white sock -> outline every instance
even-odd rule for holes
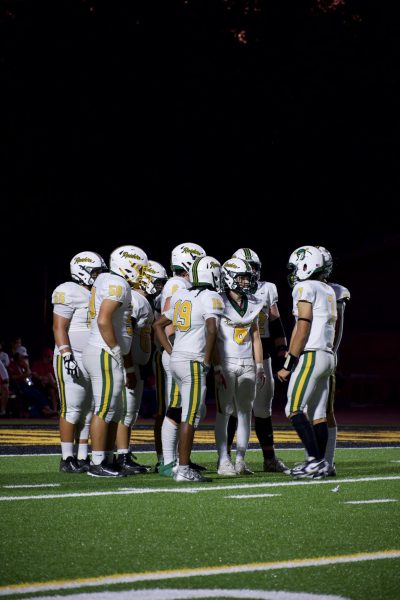
[[[162,441],[164,461],[164,465],[170,464],[176,460],[176,450],[178,438],[178,425],[167,417],[165,417],[163,422],[161,434],[162,434]]]
[[[336,446],[337,434],[337,426],[333,427],[328,427],[328,439],[326,448],[325,457],[331,467],[332,467],[334,463]]]
[[[118,454],[127,454],[129,453],[129,449],[127,448],[123,448],[125,449],[119,449],[117,450]]]
[[[215,437],[217,450],[220,462],[224,461],[228,457],[227,448],[227,427],[229,419],[229,416],[216,412],[215,429]]]
[[[88,454],[88,443],[79,443],[77,449],[77,456],[78,460],[83,460],[87,458]]]
[[[92,463],[95,465],[100,465],[103,461],[105,458],[105,452],[103,451],[92,451]]]
[[[73,443],[67,442],[61,442],[62,458],[64,460],[65,460],[69,457],[74,455],[73,452]]]

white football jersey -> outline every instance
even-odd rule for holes
[[[265,303],[259,315],[259,330],[261,338],[270,338],[269,323],[269,313],[271,306],[278,302],[278,295],[276,285],[270,282],[258,282],[258,288],[256,292],[255,291],[255,296],[265,299]]]
[[[87,344],[90,333],[90,322],[88,316],[88,311],[90,296],[90,291],[85,287],[74,282],[66,282],[56,287],[52,294],[53,312],[58,315],[70,321],[68,332],[72,351],[81,353]],[[55,355],[59,354],[57,345],[55,348]]]
[[[186,279],[182,277],[177,276],[173,276],[169,278],[165,284],[161,293],[161,299],[160,303],[161,309],[160,313],[164,312],[166,300],[170,297],[172,297],[175,292],[179,289],[186,289],[190,288],[192,284]]]
[[[169,319],[173,322],[175,329],[175,340],[172,353],[172,358],[178,359],[203,360],[205,351],[206,335],[205,320],[210,317],[216,317],[218,322],[223,313],[224,309],[223,301],[219,293],[207,289],[195,288],[190,290],[184,289],[180,289],[172,296],[169,310],[163,313]]]
[[[237,358],[244,359],[253,358],[253,352],[252,341],[250,332],[252,325],[257,319],[265,303],[265,296],[261,294],[245,296],[242,311],[226,292],[221,294],[224,304],[224,312],[220,322],[217,341],[218,348],[221,360],[233,358]]]
[[[127,281],[122,277],[113,273],[102,273],[97,277],[91,291],[91,295],[89,307],[89,312],[91,323],[91,330],[88,344],[108,350],[108,346],[104,340],[98,328],[97,319],[103,300],[109,299],[119,303],[120,305],[113,314],[112,318],[113,326],[117,342],[121,349],[123,355],[127,354],[130,350],[133,332],[131,316],[132,314],[132,302],[131,289]]]
[[[343,333],[343,329],[344,311],[346,303],[350,300],[350,293],[348,289],[343,286],[339,284],[333,283],[328,283],[334,291],[336,296],[338,317],[338,325],[336,328],[336,336],[334,346],[334,352],[336,353],[340,345]]]
[[[293,313],[297,320],[298,314],[298,301],[306,301],[312,304],[313,310],[311,329],[304,351],[323,350],[332,353],[335,335],[335,325],[337,317],[337,309],[335,293],[331,286],[326,283],[315,280],[306,280],[297,283],[293,290]]]
[[[151,325],[154,319],[153,311],[149,302],[141,293],[135,290],[132,290],[132,316],[135,320],[135,324],[133,330],[133,335],[131,351],[134,364],[143,365],[147,364],[151,354]]]
[[[330,287],[331,286],[335,293],[336,299],[337,302],[350,300],[350,294],[349,290],[345,287],[338,284],[329,282]]]

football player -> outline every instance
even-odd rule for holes
[[[337,352],[342,339],[345,308],[350,299],[350,293],[348,289],[341,285],[329,281],[333,267],[333,262],[331,254],[325,247],[318,246],[324,260],[324,281],[328,283],[335,293],[337,305],[337,317],[336,330],[333,350],[336,356],[335,367],[335,371],[337,364]],[[335,455],[337,435],[337,425],[334,413],[334,404],[336,381],[335,372],[330,376],[329,385],[329,393],[327,411],[328,439],[326,448],[325,457],[329,464],[328,476],[336,476]]]
[[[53,330],[55,342],[54,367],[60,400],[60,433],[62,457],[60,463],[60,471],[70,473],[83,472],[89,470],[88,447],[89,429],[93,411],[89,377],[82,363],[82,352],[87,344],[90,332],[88,317],[88,311],[91,288],[97,276],[107,270],[106,264],[99,254],[88,250],[75,255],[70,262],[71,281],[60,284],[52,293],[53,313]],[[74,439],[79,440],[78,449],[74,449]]]
[[[293,311],[296,321],[292,334],[288,353],[283,367],[277,374],[280,381],[287,381],[290,377],[286,414],[292,423],[307,452],[308,461],[290,470],[291,476],[320,478],[327,475],[329,464],[324,458],[327,444],[328,430],[326,413],[329,389],[329,380],[334,371],[335,363],[334,347],[335,327],[337,317],[336,298],[333,289],[324,281],[325,271],[323,256],[318,248],[311,246],[298,247],[290,256],[288,264],[289,274],[289,283],[293,288]],[[307,415],[304,411],[307,406]]]
[[[89,311],[91,322],[91,329],[88,343],[83,354],[83,363],[90,376],[95,405],[90,429],[92,445],[92,460],[87,474],[96,477],[116,477],[125,476],[124,470],[114,466],[114,448],[116,433],[122,410],[122,392],[125,385],[132,390],[136,384],[135,369],[130,351],[133,332],[132,323],[132,298],[131,289],[141,277],[143,264],[147,264],[147,256],[139,247],[126,245],[117,248],[110,254],[110,273],[100,275],[92,289]]]
[[[276,284],[265,281],[260,281],[261,273],[261,262],[257,253],[249,248],[240,248],[234,253],[233,258],[242,258],[250,264],[258,282],[255,294],[266,298],[266,302],[259,315],[258,324],[263,350],[263,360],[266,382],[264,386],[257,388],[253,408],[256,435],[263,453],[263,467],[265,472],[278,472],[289,473],[288,467],[275,454],[272,418],[272,405],[275,388],[275,384],[272,369],[272,353],[282,365],[287,351],[287,342],[278,307],[278,296]]]
[[[140,367],[148,363],[151,353],[151,326],[154,319],[154,315],[152,307],[142,286],[146,287],[143,281],[149,264],[145,265],[144,256],[140,263],[143,267],[142,275],[137,281],[131,291],[132,297],[132,321],[133,333],[131,351],[132,362],[135,370],[136,382],[135,387],[131,389],[125,385],[122,397],[123,402],[121,419],[118,425],[117,436],[117,465],[128,475],[133,475],[139,473],[147,473],[151,467],[139,464],[130,450],[130,444],[131,432],[138,416],[143,393],[144,382],[141,376]]]
[[[216,387],[217,412],[216,416],[215,435],[218,454],[218,475],[254,474],[246,465],[245,460],[251,429],[251,413],[256,392],[256,385],[261,388],[265,383],[265,375],[263,363],[263,351],[258,326],[258,317],[261,310],[270,300],[261,294],[254,295],[257,290],[257,282],[249,263],[239,258],[232,258],[224,263],[221,270],[221,283],[224,290],[222,297],[224,309],[218,333],[217,344],[214,357],[214,371]],[[227,440],[227,426],[230,414],[237,416],[238,425],[237,429],[236,460],[234,466],[228,453]]]
[[[190,267],[189,274],[191,286],[189,289],[180,288],[171,296],[169,309],[164,311],[162,316],[154,325],[155,332],[166,353],[170,355],[169,368],[173,379],[178,386],[182,401],[181,421],[179,427],[179,465],[173,475],[175,482],[199,482],[210,481],[190,464],[190,457],[195,431],[201,418],[205,403],[206,387],[206,376],[209,371],[216,341],[219,319],[223,313],[223,303],[221,297],[217,292],[220,284],[220,263],[213,257],[205,256],[195,260]],[[172,348],[165,329],[170,325],[174,325],[175,339]]]
[[[177,456],[178,428],[181,418],[181,398],[178,385],[173,379],[169,369],[170,353],[162,352],[162,364],[166,376],[165,403],[166,409],[161,431],[163,457],[157,471],[164,476],[172,476],[172,470],[176,462]],[[166,282],[161,295],[161,314],[169,310],[172,295],[179,289],[188,289],[191,285],[189,279],[189,270],[195,260],[205,256],[205,250],[200,246],[191,242],[180,244],[173,249],[171,255],[171,265],[172,277]],[[166,328],[165,333],[172,347],[174,343],[175,333],[174,327],[172,324]]]

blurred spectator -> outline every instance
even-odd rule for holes
[[[9,396],[9,376],[6,368],[0,359],[0,417],[6,416]]]
[[[31,368],[33,379],[39,389],[47,395],[51,402],[51,406],[54,412],[58,410],[58,394],[53,365],[53,350],[50,348],[43,349],[41,359],[33,361]]]
[[[4,351],[4,343],[1,339],[0,341],[0,362],[2,362],[5,367],[8,368],[10,361],[9,355]]]
[[[32,378],[32,374],[29,365],[29,359],[25,347],[19,347],[15,353],[9,367],[10,389],[15,395],[15,403],[14,412],[17,411],[17,416],[38,418],[39,417],[52,417],[57,415],[57,412],[53,410],[49,405],[49,399],[35,385]]]

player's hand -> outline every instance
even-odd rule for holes
[[[278,371],[277,376],[280,382],[287,382],[290,377],[291,373],[292,372],[284,368],[283,368]]]
[[[209,372],[211,368],[211,365],[204,362],[202,362],[201,365],[203,371],[206,376]]]
[[[62,356],[65,369],[67,373],[68,374],[74,377],[79,377],[79,369],[78,365],[71,352],[67,352],[62,355]]]
[[[120,369],[124,368],[123,367],[123,359],[120,346],[118,345],[117,345],[112,348],[109,349],[109,353],[116,361]]]
[[[266,375],[264,369],[263,363],[261,363],[256,365],[256,383],[257,389],[261,389],[264,385],[266,381]]]

